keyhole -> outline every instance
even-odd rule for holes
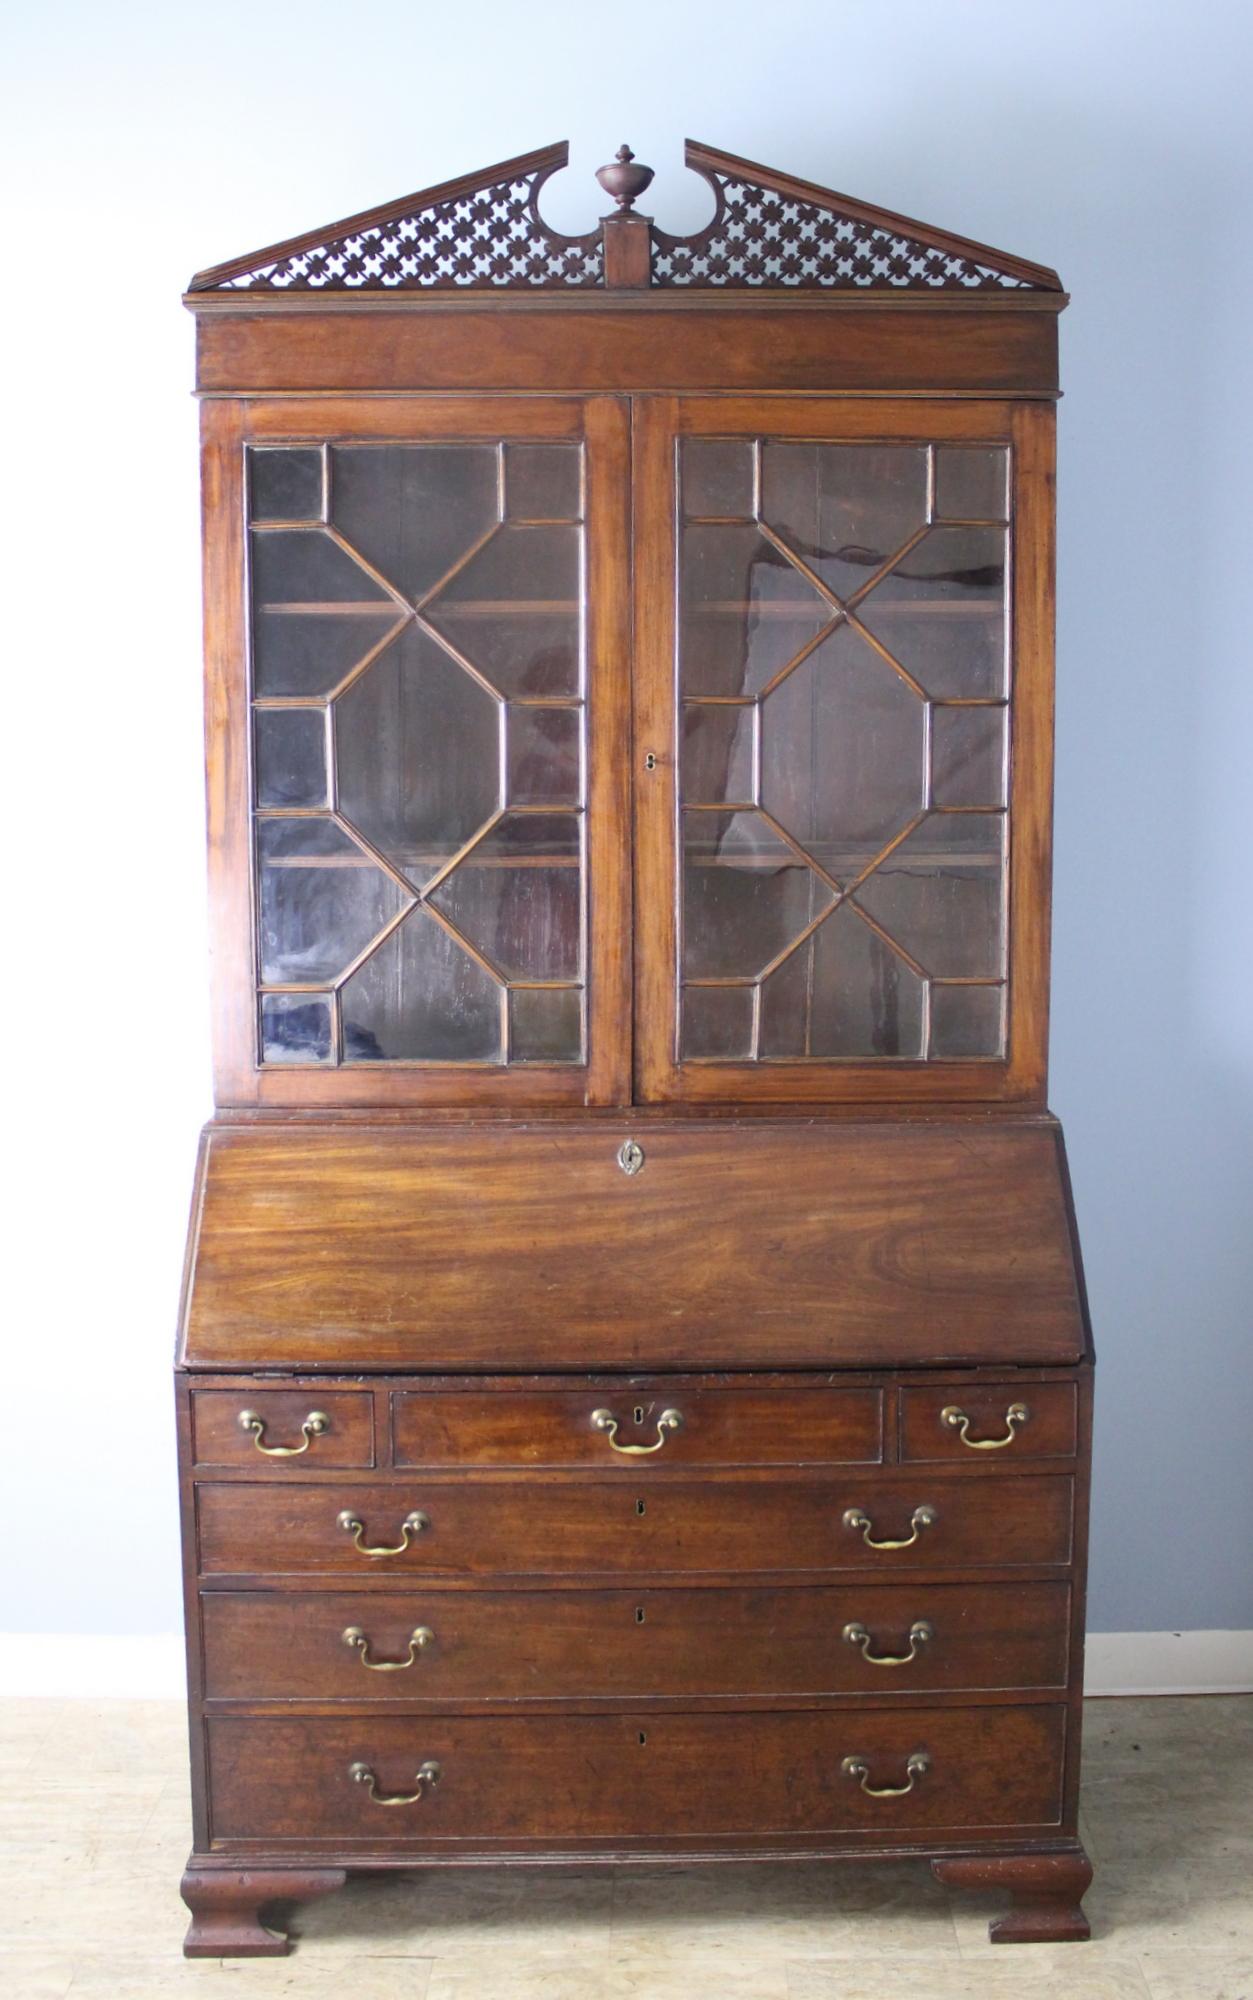
[[[646,1732],[640,1731],[638,1734],[638,1742],[641,1747],[646,1746],[647,1738]]]
[[[645,754],[644,765],[645,770],[651,772],[655,770],[657,765],[657,759],[655,753],[649,752]]]
[[[645,1621],[645,1611],[644,1607],[640,1606],[635,1609],[635,1621],[638,1625],[642,1625]]]
[[[644,1516],[646,1509],[645,1501],[641,1498],[636,1501],[635,1505],[637,1516]]]
[[[634,1421],[637,1426],[643,1424],[645,1414],[643,1406],[635,1406],[633,1413]]]

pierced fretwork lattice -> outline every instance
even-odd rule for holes
[[[661,287],[705,286],[735,288],[770,286],[813,288],[1023,289],[1024,281],[1003,271],[836,210],[786,196],[766,186],[705,170],[718,198],[718,211],[707,229],[690,237],[675,237],[655,228],[652,284]]]

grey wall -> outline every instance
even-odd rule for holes
[[[9,28],[3,264],[13,284],[0,503],[13,580],[4,600],[6,713],[19,753],[9,778],[4,930],[15,949],[4,1065],[9,1212],[18,1222],[8,1278],[1,1623],[14,1630],[162,1632],[179,1619],[167,1372],[195,1129],[207,1110],[191,327],[177,296],[193,267],[567,134],[575,162],[546,201],[554,223],[583,229],[601,206],[589,174],[625,137],[660,170],[649,204],[675,229],[702,221],[708,198],[678,164],[685,132],[1057,266],[1075,297],[1063,330],[1057,903],[1053,1102],[1067,1124],[1101,1357],[1092,1622],[1096,1629],[1253,1626],[1253,1404],[1249,1371],[1250,807],[1250,31],[1247,9],[1201,0],[1183,16],[1162,0],[916,0],[754,4],[640,0],[626,19],[565,1],[545,7],[223,0],[212,10],[46,3]],[[72,1589],[58,1550],[89,1558]]]

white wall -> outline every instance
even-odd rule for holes
[[[625,138],[659,171],[648,205],[671,228],[695,227],[709,197],[678,165],[686,133],[1057,266],[1075,297],[1063,334],[1057,908],[1053,1102],[1067,1123],[1101,1359],[1092,1621],[1095,1628],[1253,1627],[1249,1166],[1250,465],[1250,29],[1247,9],[1201,0],[1183,15],[1162,0],[811,1],[644,0],[624,14],[573,6],[221,1],[213,8],[44,2],[7,28],[3,256],[10,283],[3,434],[4,668],[9,757],[4,936],[13,942],[4,1092],[10,1253],[0,1477],[0,1626],[17,1631],[163,1633],[179,1621],[168,1363],[195,1131],[208,1109],[199,717],[196,478],[191,325],[178,296],[192,268],[568,134],[574,159],[546,202],[555,224],[586,228],[603,205],[589,175]]]

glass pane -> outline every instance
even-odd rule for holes
[[[762,803],[772,816],[841,881],[857,875],[883,846],[921,811],[925,800],[925,703],[885,659],[857,632],[843,624],[762,702]]]
[[[410,444],[378,446],[335,446],[330,453],[330,519],[347,541],[411,603],[423,598],[495,525],[499,517],[499,452],[494,444]]]
[[[833,891],[780,840],[757,813],[684,812],[684,974],[689,978],[754,977],[798,937],[815,915],[833,902]]]
[[[682,1014],[682,1054],[684,1058],[749,1059],[752,1053],[754,988],[750,987],[705,987],[687,986],[683,991]]]
[[[681,624],[682,692],[688,695],[736,696],[759,693],[836,616],[828,603],[794,564],[752,525],[688,525],[682,533]]]
[[[1006,711],[1002,708],[938,708],[933,709],[932,740],[933,803],[938,807],[998,807],[1006,801]]]
[[[257,803],[263,807],[315,807],[327,804],[326,767],[326,711],[320,710],[258,710],[255,716],[255,743]]]
[[[423,616],[496,688],[505,695],[577,695],[581,684],[581,621],[580,530],[574,526],[507,526],[501,528],[426,604]]]
[[[755,731],[755,714],[753,706],[705,705],[686,704],[683,711],[682,798],[691,804],[752,803],[754,796],[753,769],[753,746]]]
[[[843,599],[863,586],[881,565],[927,523],[928,453],[920,446],[816,444],[768,441],[762,449],[762,517]]]
[[[999,816],[933,814],[894,849],[855,892],[855,899],[926,972],[937,977],[998,979],[1003,975],[1003,819]]]
[[[253,616],[252,641],[255,693],[264,696],[319,696],[329,694],[397,625],[404,612],[349,554],[322,531],[255,531],[251,539]]]
[[[583,713],[581,709],[509,706],[507,713],[507,803],[514,805],[536,804],[575,805],[581,802]]]
[[[261,996],[260,1007],[261,1033],[261,1060],[268,1063],[319,1063],[328,1061],[332,1054],[331,1002],[328,996],[270,994]]]
[[[754,493],[754,448],[751,441],[690,438],[683,440],[681,451],[682,503],[685,517],[733,517],[752,521],[755,516]]]
[[[999,986],[947,986],[936,984],[931,987],[931,1019],[930,1054],[935,1058],[1000,1057],[1004,1051],[1003,1016],[1003,988]]]
[[[1004,529],[993,527],[935,527],[857,604],[857,617],[930,694],[938,698],[978,698],[1004,695],[1006,683],[1006,550]]]
[[[335,824],[325,819],[274,819],[257,822],[261,974],[264,984],[320,984],[336,978],[404,906],[402,891]]]
[[[582,451],[578,444],[513,444],[506,446],[505,469],[506,518],[514,522],[576,521],[582,516]]]
[[[344,1062],[403,1061],[494,1062],[501,1057],[501,988],[423,909],[413,911],[343,986]]]
[[[972,447],[942,446],[935,450],[935,482],[934,515],[937,520],[955,520],[1005,522],[1008,518],[1008,451],[1001,447]]]
[[[925,986],[921,978],[846,904],[834,912],[799,950],[762,985],[761,1050],[763,1058],[919,1059],[922,1049]]]
[[[581,975],[580,819],[574,814],[509,814],[464,858],[432,894],[431,899],[505,978],[577,980]]]
[[[572,1063],[582,1061],[582,992],[576,989],[537,989],[517,988],[510,991],[510,1058],[516,1061]]]
[[[250,519],[255,522],[274,521],[320,521],[322,517],[323,489],[322,451],[315,448],[249,448]]]
[[[411,624],[333,704],[339,808],[348,820],[417,886],[423,884],[491,818],[498,807],[501,705],[429,636]]]

